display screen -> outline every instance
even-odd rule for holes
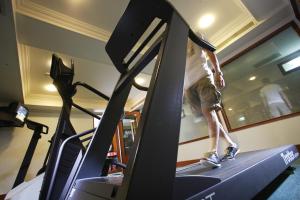
[[[23,122],[24,122],[24,121],[28,114],[28,110],[24,107],[23,106],[19,106],[17,111],[16,118],[17,119]]]

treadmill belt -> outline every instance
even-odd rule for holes
[[[177,169],[177,171],[176,175],[179,176],[201,176],[219,178],[217,179],[225,180],[237,174],[237,173],[241,173],[242,171],[259,163],[260,162],[273,156],[286,149],[286,146],[284,146],[279,148],[260,150],[256,151],[252,151],[238,154],[236,158],[233,160],[228,160],[221,163],[223,167],[213,169],[205,167],[199,163],[192,164],[192,165]]]

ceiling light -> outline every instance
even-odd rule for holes
[[[252,81],[256,79],[256,76],[253,76],[248,79],[251,81]]]
[[[47,86],[46,84],[44,88],[46,88],[44,89],[50,92],[56,92],[57,91],[57,87],[56,89],[55,85],[51,84],[47,84]]]
[[[245,117],[243,116],[238,119],[240,121],[245,121]]]
[[[207,14],[203,16],[202,16],[199,21],[199,28],[202,29],[208,28],[208,27],[212,25],[215,20],[215,16],[211,14]]]
[[[145,79],[140,77],[136,77],[138,78],[135,78],[135,82],[140,85],[143,85],[141,84],[145,83]]]
[[[230,107],[230,108],[227,109],[230,111],[234,110]]]

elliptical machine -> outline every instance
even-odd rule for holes
[[[63,104],[57,127],[56,132],[53,138],[43,182],[39,198],[40,200],[49,199],[64,199],[79,165],[87,147],[83,143],[90,140],[92,136],[88,134],[94,133],[95,129],[91,129],[77,135],[70,120],[70,115],[72,107],[74,107],[97,119],[101,119],[99,116],[73,102],[72,99],[76,93],[76,88],[80,86],[94,93],[100,97],[108,101],[110,98],[86,83],[78,82],[73,83],[74,71],[74,62],[71,63],[71,68],[65,66],[62,60],[57,56],[53,54],[50,75],[62,99]],[[111,154],[111,156],[107,155],[106,166],[103,170],[104,174],[108,175],[109,167],[113,165],[123,168],[127,167],[123,164],[118,162],[115,154]]]

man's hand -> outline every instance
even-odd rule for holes
[[[218,60],[216,56],[213,52],[209,51],[206,50],[207,55],[209,58],[212,64],[212,66],[215,72],[214,77],[216,87],[220,90],[224,88],[225,87],[225,83],[222,72],[221,72]]]
[[[216,86],[219,90],[223,89],[225,86],[225,82],[223,77],[222,74],[217,73],[214,77]]]

